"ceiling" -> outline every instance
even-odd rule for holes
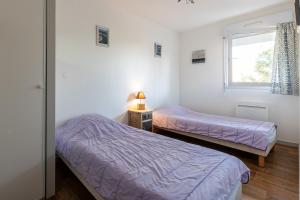
[[[175,0],[110,0],[106,1],[110,5],[131,13],[151,20],[162,25],[179,32],[190,29],[221,20],[236,16],[250,12],[267,7],[287,2],[291,2],[291,0],[194,0],[196,4],[186,4],[185,0],[179,3]]]

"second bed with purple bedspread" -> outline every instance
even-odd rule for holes
[[[276,137],[275,123],[252,120],[230,117],[212,115],[196,112],[183,107],[175,106],[177,107],[168,107],[159,109],[154,112],[153,117],[153,125],[163,128],[185,132],[192,133],[224,140],[230,141],[236,143],[242,144],[262,150],[266,150],[269,144],[271,144]]]
[[[58,154],[83,178],[86,183],[105,199],[132,200],[181,200],[185,199],[190,200],[227,200],[237,182],[247,183],[250,175],[249,169],[238,159],[232,156],[210,149],[180,141],[127,126],[97,115],[85,115],[68,121],[56,130],[56,149]]]

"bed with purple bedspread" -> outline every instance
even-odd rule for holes
[[[133,128],[113,121],[98,115],[85,115],[70,120],[58,128],[56,132],[56,151],[84,180],[96,192],[105,199],[128,200],[184,200],[227,200],[234,186],[238,182],[247,183],[250,175],[249,169],[237,158],[217,151],[173,139],[160,135]]]
[[[211,137],[236,143],[243,144],[254,148],[265,151],[270,144],[275,140],[276,136],[276,131],[275,124],[270,122],[259,121],[253,120],[222,116],[212,115],[196,112],[186,108],[178,106],[173,107],[168,107],[157,109],[153,114],[153,125],[162,128],[190,133],[199,134],[205,136]]]

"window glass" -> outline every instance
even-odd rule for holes
[[[231,59],[231,77],[229,78],[232,84],[259,85],[267,85],[271,83],[271,78],[273,59],[276,32],[272,32],[270,33],[258,34],[240,38],[232,39]]]

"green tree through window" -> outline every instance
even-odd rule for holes
[[[273,49],[270,48],[270,49],[264,51],[259,54],[255,65],[255,72],[251,74],[243,74],[242,79],[242,81],[249,82],[250,82],[271,83],[271,76],[273,60]]]
[[[270,78],[271,76],[272,67],[273,61],[273,50],[271,49],[269,49],[265,51],[261,52],[257,60],[255,68],[256,68],[256,72],[257,72],[260,78],[258,79],[262,82],[271,82]]]

